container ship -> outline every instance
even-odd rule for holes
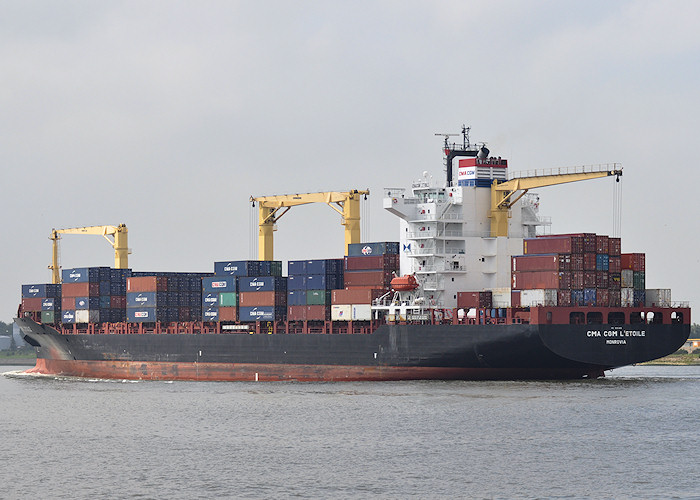
[[[679,349],[690,335],[690,309],[687,303],[672,302],[670,289],[646,289],[645,253],[623,253],[621,238],[591,233],[548,235],[549,220],[539,215],[539,199],[531,189],[607,176],[619,180],[623,169],[617,164],[526,173],[508,173],[508,160],[491,156],[486,146],[471,144],[464,128],[462,144],[444,142],[445,180],[437,184],[426,172],[408,188],[384,188],[383,208],[399,218],[400,241],[362,242],[359,233],[359,199],[369,192],[323,193],[256,198],[260,213],[259,260],[214,261],[213,271],[199,273],[134,271],[127,267],[126,225],[53,231],[55,246],[62,232],[113,235],[116,267],[59,268],[54,258],[54,283],[22,285],[22,300],[16,320],[25,340],[37,349],[37,363],[29,372],[66,376],[127,379],[239,381],[369,381],[423,379],[459,380],[536,379],[573,379],[603,377],[606,370],[660,358]],[[272,256],[272,230],[280,209],[318,200],[341,207],[346,231],[345,255],[338,258],[288,261],[286,268]]]

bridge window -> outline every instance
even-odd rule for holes
[[[603,322],[603,316],[601,312],[589,312],[587,315],[587,323],[590,324],[602,324]]]
[[[671,313],[671,322],[674,323],[683,323],[683,313],[675,311]]]
[[[663,316],[662,312],[648,312],[646,316],[647,316],[647,323],[652,324],[662,324],[663,322]]]
[[[624,312],[618,311],[616,312],[610,312],[608,315],[608,324],[615,325],[623,325],[625,322],[625,316]]]
[[[571,312],[570,315],[570,324],[584,324],[585,322],[585,317],[583,312]]]

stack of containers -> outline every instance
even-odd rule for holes
[[[331,291],[343,288],[343,267],[344,263],[343,259],[318,259],[320,260],[289,261],[288,266],[287,297],[287,318],[292,321],[325,321],[331,319]]]
[[[285,320],[287,313],[287,278],[280,276],[244,276],[238,278],[239,318],[241,322],[260,321],[276,321]]]
[[[22,285],[21,289],[22,295],[22,311],[29,314],[32,319],[47,324],[54,324],[60,322],[61,312],[61,289],[59,284],[31,284],[29,285]]]
[[[644,282],[640,274],[637,278],[638,293],[635,301],[633,292],[626,293],[624,288],[629,278],[630,288],[633,288],[634,273],[630,269],[630,273],[622,275],[625,265],[633,266],[633,261],[638,268],[640,260],[643,266],[643,254],[628,254],[642,256],[626,258],[621,256],[621,239],[591,233],[542,236],[524,240],[524,255],[512,257],[512,289],[520,290],[521,306],[543,305],[552,306],[589,306],[614,307],[643,304]]]
[[[133,272],[131,277],[127,278],[126,297],[126,311],[127,321],[141,323],[163,322],[164,323],[197,321],[202,318],[202,279],[211,276],[211,273],[182,273],[160,272]]]
[[[626,253],[621,255],[621,300],[623,306],[645,306],[645,253]]]
[[[237,321],[238,317],[238,307],[237,278],[234,276],[214,276],[202,278],[202,319],[207,322],[228,321]]]
[[[111,303],[111,269],[107,267],[85,267],[62,270],[61,298],[62,324],[78,324],[112,322]],[[126,274],[129,270],[123,270]]]
[[[201,302],[202,308],[202,320],[206,322],[229,321],[250,321],[267,320],[280,315],[275,309],[274,301],[280,302],[278,298],[273,298],[271,305],[270,296],[257,295],[244,297],[246,304],[241,304],[241,280],[245,280],[250,285],[250,278],[278,278],[282,276],[282,261],[234,260],[214,262],[214,276],[208,279],[203,279],[202,284]],[[257,286],[247,286],[245,292],[262,291],[275,292],[278,287],[271,283],[267,283],[272,290],[259,290]],[[265,302],[264,306],[248,305],[252,302]],[[258,307],[271,307],[269,310],[258,310]]]
[[[371,304],[373,300],[387,292],[390,288],[392,279],[399,274],[399,242],[377,242],[353,244],[348,245],[348,255],[345,259],[344,266],[344,290],[333,290],[331,296],[331,319],[335,321],[366,321],[371,320]]]

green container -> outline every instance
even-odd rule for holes
[[[53,311],[41,311],[41,322],[47,324],[53,324],[55,321],[55,312]]]
[[[307,290],[307,305],[331,305],[331,292],[328,290]]]
[[[219,294],[219,307],[233,307],[237,306],[237,292],[223,292]]]
[[[633,288],[636,290],[645,290],[645,272],[643,271],[635,271],[633,275]]]

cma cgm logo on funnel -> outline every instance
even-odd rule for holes
[[[363,255],[370,255],[372,252],[372,248],[369,246],[364,246],[361,251]]]

